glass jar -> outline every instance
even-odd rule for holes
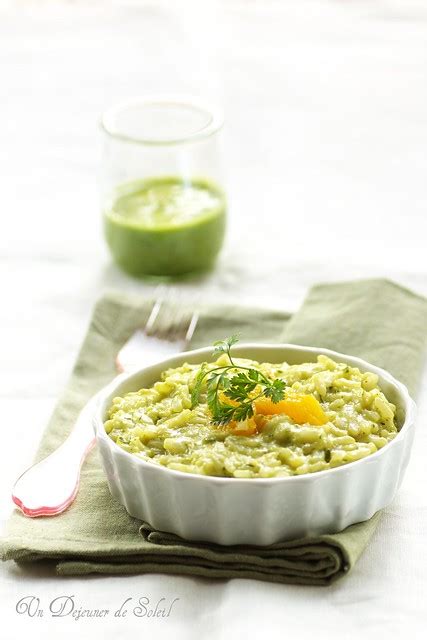
[[[104,134],[104,145],[102,179],[102,205],[105,236],[114,260],[125,271],[134,276],[159,276],[171,278],[208,270],[213,266],[223,243],[226,220],[226,201],[222,181],[222,174],[218,138],[224,120],[218,110],[188,99],[179,97],[152,97],[134,99],[110,108],[103,116],[101,123]]]

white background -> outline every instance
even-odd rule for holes
[[[43,426],[68,375],[96,297],[108,287],[145,292],[150,287],[126,278],[111,265],[100,231],[97,181],[100,167],[98,116],[111,102],[138,94],[158,92],[186,92],[219,102],[226,111],[225,154],[231,207],[228,240],[216,272],[204,280],[181,286],[186,294],[219,301],[238,300],[293,310],[301,303],[308,286],[316,281],[386,275],[427,295],[426,231],[427,55],[427,2],[402,1],[274,0],[141,2],[17,0],[0,4],[1,322],[2,364],[0,372],[2,443],[0,513],[4,521],[10,510],[10,488],[16,476],[29,465]],[[415,451],[398,499],[387,510],[371,543],[352,574],[328,589],[284,586],[241,580],[217,581],[165,576],[58,578],[36,569],[25,573],[10,562],[0,568],[0,620],[2,638],[41,637],[117,638],[130,637],[205,639],[242,638],[262,634],[269,638],[291,638],[420,637],[425,630],[427,501],[425,488],[426,404],[423,393]],[[77,606],[115,609],[127,598],[180,598],[168,620],[129,617],[124,620],[25,619],[14,612],[17,600],[28,594],[39,596],[45,609],[56,595],[74,594]]]

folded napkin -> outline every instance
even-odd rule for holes
[[[29,519],[16,510],[12,515],[0,547],[2,560],[12,559],[23,565],[37,561],[54,561],[58,575],[80,575],[92,573],[112,573],[129,574],[155,572],[197,575],[215,578],[244,577],[286,583],[328,585],[352,568],[368,542],[378,522],[379,513],[367,522],[354,525],[337,534],[307,538],[265,547],[224,546],[185,541],[171,534],[155,531],[147,524],[130,517],[122,506],[112,498],[95,449],[89,456],[82,470],[80,491],[73,505],[58,517]],[[299,311],[292,318],[286,313],[244,308],[212,306],[203,309],[192,346],[199,347],[236,332],[245,340],[272,342],[289,342],[330,348],[360,356],[389,370],[415,393],[423,363],[427,314],[427,300],[389,281],[371,280],[314,287]],[[98,302],[69,383],[43,436],[36,458],[40,460],[59,446],[72,426],[78,413],[89,397],[114,376],[114,360],[118,350],[133,331],[147,319],[151,306],[149,302],[110,294]]]

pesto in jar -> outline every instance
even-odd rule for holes
[[[225,232],[226,208],[224,192],[218,186],[211,182],[201,179],[186,181],[178,177],[157,177],[125,184],[118,188],[113,195],[109,205],[104,212],[104,226],[106,239],[115,260],[123,270],[134,276],[148,275],[174,277],[207,270],[212,267],[221,248]]]

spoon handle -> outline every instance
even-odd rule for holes
[[[25,471],[17,480],[12,491],[12,500],[26,516],[32,517],[41,516],[54,516],[64,511],[73,501],[78,491],[80,478],[80,469],[85,458],[95,443],[91,420],[96,396],[88,402],[80,413],[70,434],[64,442],[51,454]]]

